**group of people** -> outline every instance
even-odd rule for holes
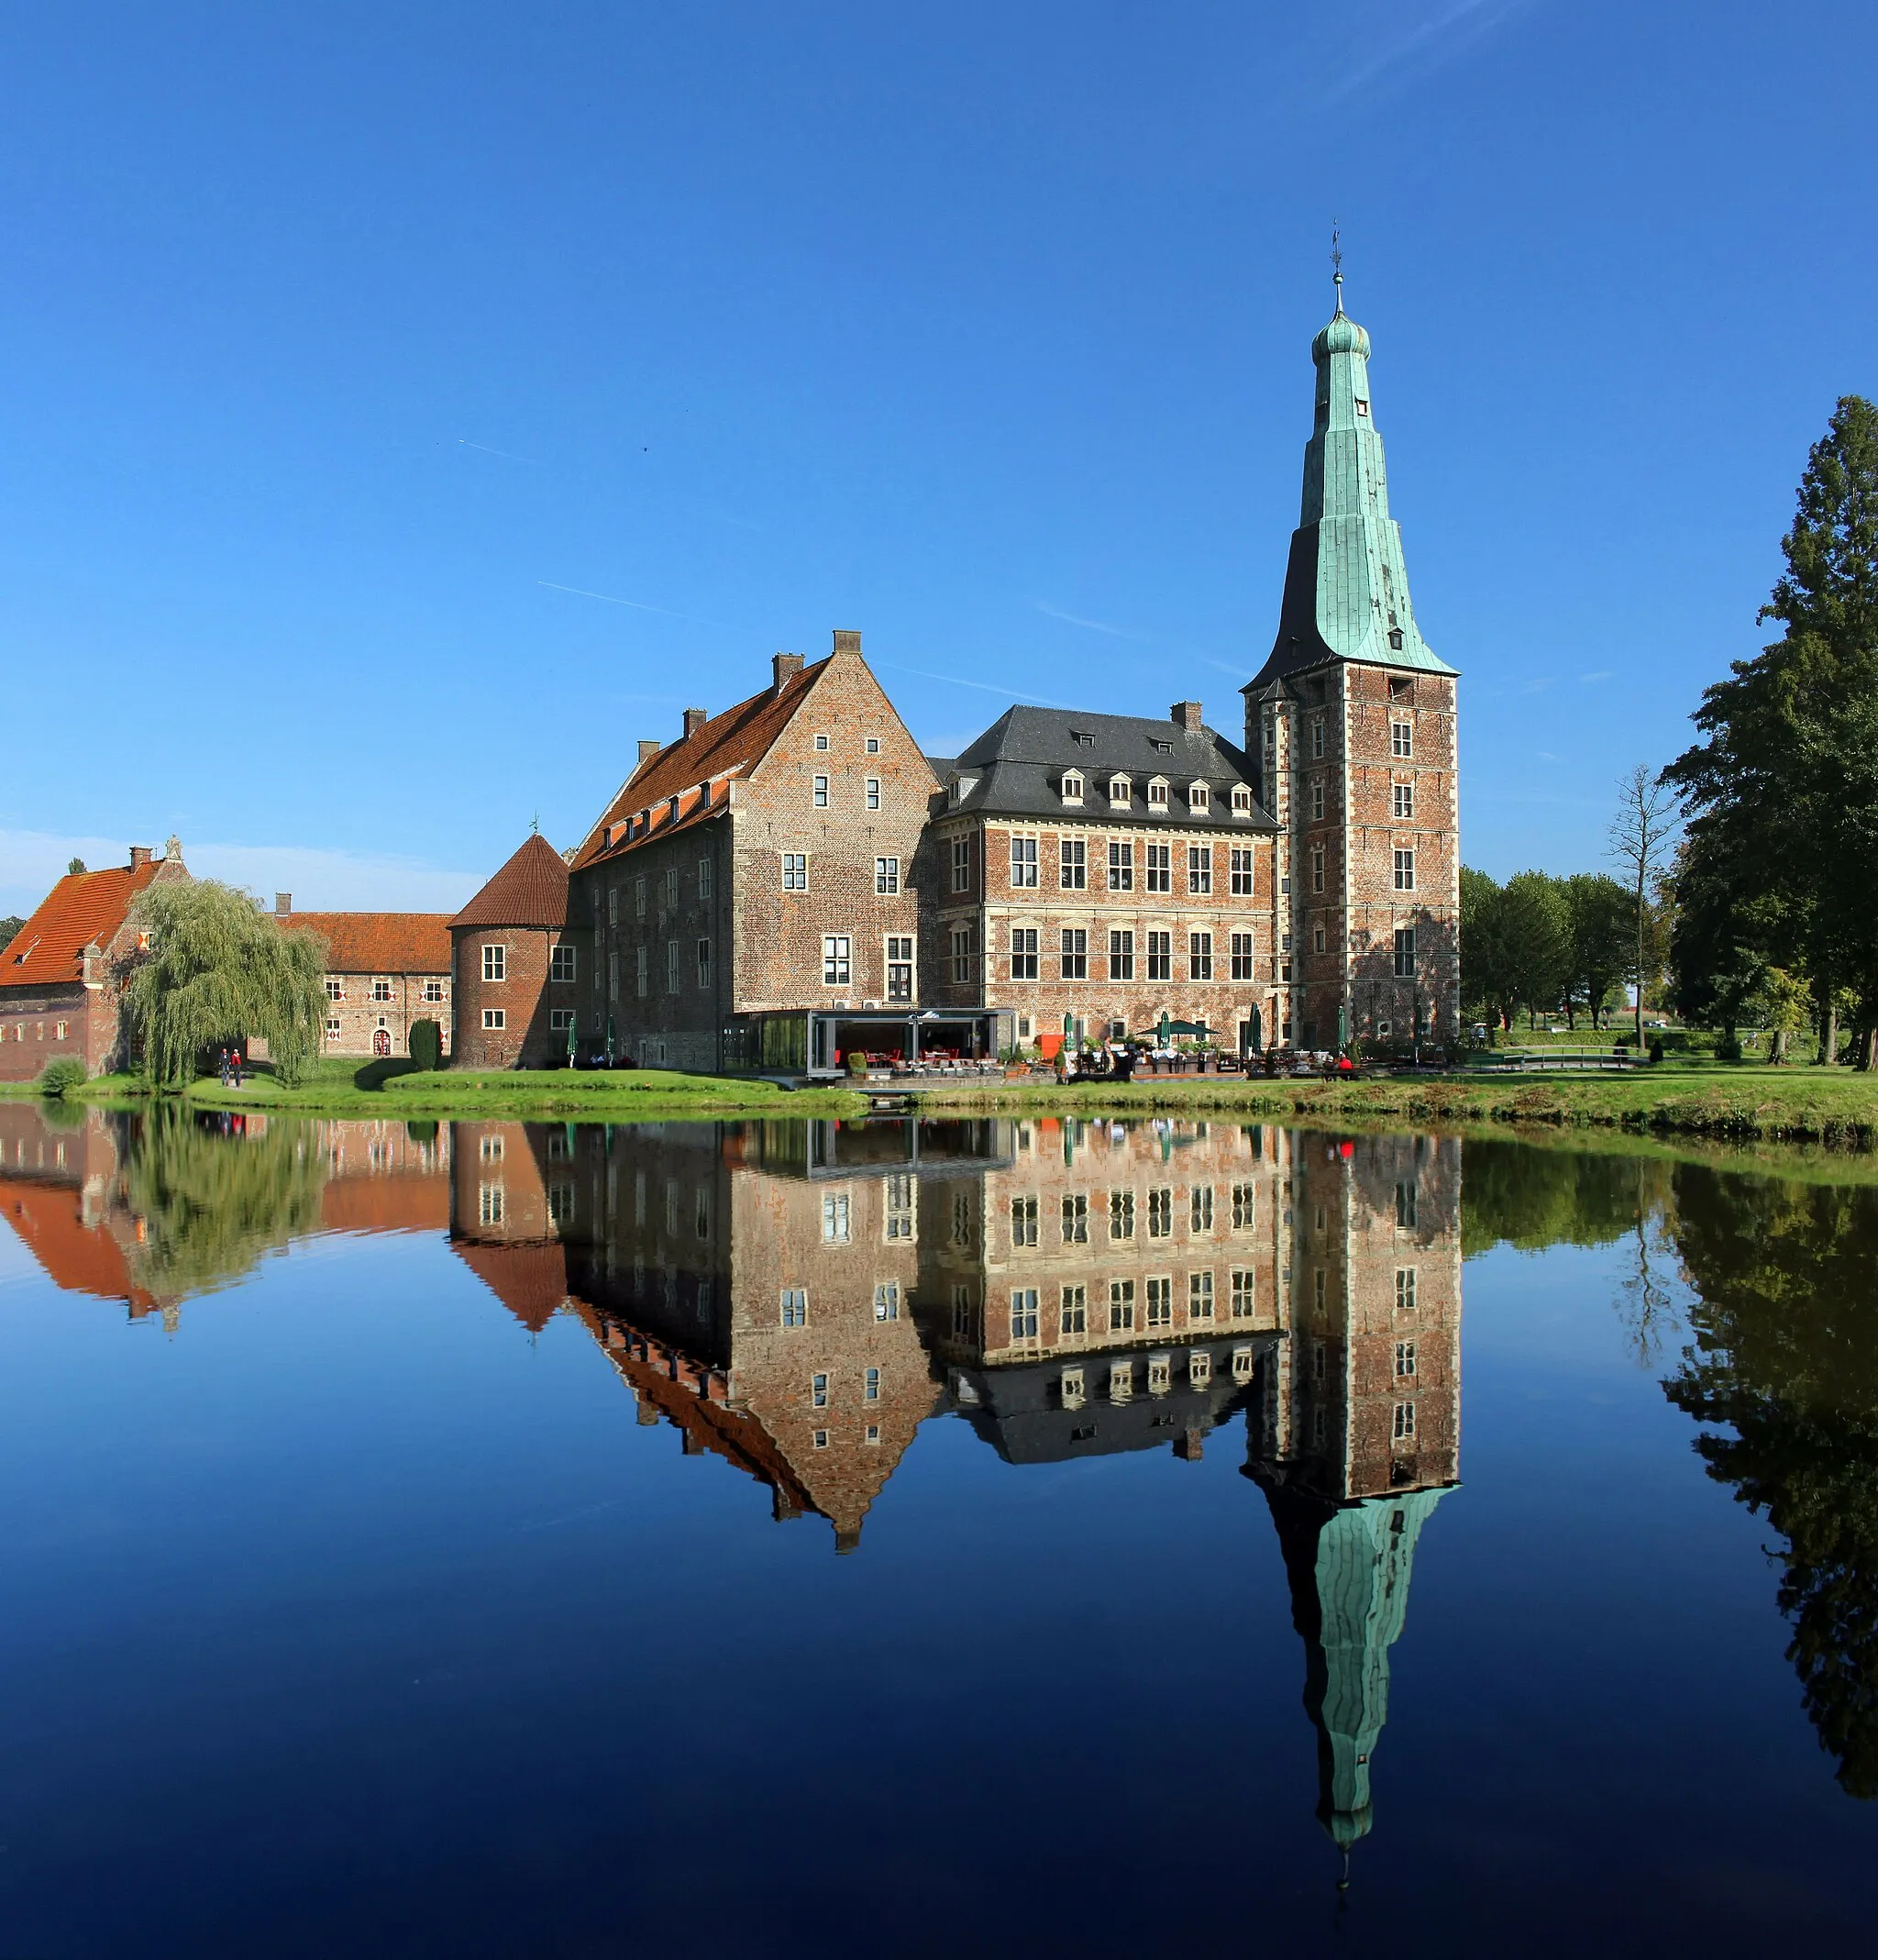
[[[219,1052],[219,1079],[222,1087],[238,1089],[242,1086],[245,1068],[245,1061],[238,1045],[224,1047]]]

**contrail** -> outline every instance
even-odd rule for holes
[[[1075,705],[1048,698],[1024,694],[1008,687],[975,681],[959,676],[933,673],[927,670],[914,669],[896,663],[875,660],[868,664],[938,681],[963,686],[1005,697],[1073,711]]]
[[[536,583],[546,588],[685,621],[732,631],[745,630],[728,623],[711,620],[613,595],[604,594],[586,589],[569,587],[552,581],[537,580]]]
[[[458,446],[466,446],[505,460],[514,460],[535,467],[547,467],[536,460],[525,458],[465,438],[457,438]]]

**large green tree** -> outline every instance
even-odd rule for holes
[[[1607,874],[1579,872],[1563,880],[1568,921],[1570,973],[1565,995],[1569,1017],[1582,1002],[1597,1026],[1599,1014],[1626,975],[1639,964],[1634,947],[1635,910],[1631,894]]]
[[[290,1082],[300,1079],[318,1051],[325,1012],[324,969],[326,947],[314,935],[284,932],[253,897],[224,884],[204,880],[154,884],[138,899],[129,921],[148,945],[128,957],[120,976],[126,1014],[147,1076],[160,1086],[175,1087],[192,1079],[206,1052],[234,1040],[265,1039],[276,1072]]]
[[[1460,874],[1460,948],[1462,993],[1465,1011],[1486,1016],[1497,1025],[1508,1022],[1515,1002],[1509,987],[1501,917],[1503,890],[1487,873],[1464,866]]]
[[[1572,971],[1571,919],[1563,880],[1535,869],[1514,873],[1502,891],[1499,912],[1507,984],[1511,997],[1534,1018],[1539,1011],[1551,1012],[1563,1004]]]
[[[10,915],[0,919],[0,949],[4,949],[23,927],[25,920],[17,915]]]

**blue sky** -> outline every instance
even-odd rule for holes
[[[26,910],[74,848],[97,864],[177,830],[194,867],[319,905],[455,905],[528,831],[571,843],[626,772],[635,742],[755,690],[777,648],[825,652],[832,627],[856,627],[918,737],[948,754],[1017,695],[1139,713],[1195,694],[1224,730],[1273,634],[1311,404],[1308,340],[1329,312],[1328,228],[1342,221],[1350,310],[1374,336],[1373,384],[1419,615],[1431,644],[1463,671],[1464,857],[1492,871],[1596,865],[1618,770],[1677,752],[1700,687],[1752,650],[1804,457],[1841,393],[1873,393],[1875,8],[1726,0],[1348,0],[1344,6],[688,5],[12,8],[0,24],[0,910]]]

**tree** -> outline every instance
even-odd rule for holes
[[[1531,1023],[1540,1008],[1550,1011],[1561,1004],[1571,972],[1570,915],[1562,881],[1539,870],[1514,873],[1502,891],[1498,913],[1509,997],[1527,1009]]]
[[[75,875],[86,873],[87,869],[86,864],[81,857],[73,856],[68,862],[68,875]]]
[[[1625,869],[1630,889],[1634,933],[1630,972],[1636,988],[1635,1027],[1638,1045],[1641,1046],[1643,999],[1649,977],[1649,902],[1652,880],[1663,868],[1669,841],[1677,821],[1674,791],[1644,765],[1637,764],[1618,781],[1619,803],[1608,833],[1612,856]]]
[[[408,1038],[408,1049],[414,1069],[419,1071],[435,1071],[442,1068],[442,1037],[439,1024],[434,1018],[420,1018],[412,1024]]]
[[[1461,980],[1464,1004],[1469,1012],[1482,1013],[1497,1026],[1508,1023],[1514,1001],[1507,978],[1507,966],[1501,914],[1503,895],[1500,886],[1486,873],[1464,866],[1460,875],[1460,910]]]
[[[17,936],[23,927],[26,920],[17,915],[10,915],[0,919],[0,950],[4,950]]]
[[[1570,973],[1565,995],[1569,1018],[1576,1002],[1583,1000],[1596,1028],[1598,1015],[1625,973],[1641,967],[1630,956],[1631,898],[1622,886],[1606,874],[1578,873],[1563,880],[1569,924]]]
[[[1785,1061],[1790,1039],[1813,1023],[1815,1005],[1810,984],[1804,975],[1797,975],[1777,966],[1769,966],[1762,980],[1762,994],[1766,1024],[1774,1035],[1771,1060],[1776,1064]]]
[[[119,973],[126,1015],[149,1080],[160,1087],[178,1087],[192,1078],[204,1052],[226,1043],[261,1037],[279,1075],[289,1082],[300,1080],[318,1050],[326,1007],[324,982],[325,944],[310,933],[284,933],[252,896],[216,881],[153,884],[138,898],[128,921],[148,941],[147,949],[129,955]]]

